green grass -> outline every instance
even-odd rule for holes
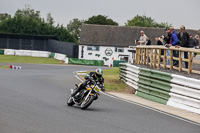
[[[119,69],[118,67],[114,67],[114,68],[103,70],[104,76],[103,74],[104,79],[104,83],[106,91],[124,91],[127,87],[127,86],[124,82],[119,79]],[[83,79],[84,79],[83,77],[85,76],[79,76]],[[89,73],[88,71],[87,73]]]
[[[124,82],[119,79],[119,67],[114,67],[116,68],[108,69],[103,71],[104,75],[103,76],[105,81],[104,82],[106,83],[104,83],[106,91],[107,90],[122,91],[124,91],[127,86]]]
[[[42,64],[61,64],[61,61],[51,58],[36,57],[20,56],[3,55],[0,55],[0,63],[27,63]]]

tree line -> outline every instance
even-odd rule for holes
[[[50,12],[49,14],[48,12],[46,20],[40,16],[40,11],[36,11],[33,9],[24,7],[26,8],[22,9],[18,9],[13,17],[10,15],[6,13],[0,13],[0,33],[11,33],[29,35],[51,35],[56,36],[62,41],[78,43],[80,32],[81,26],[83,23],[88,24],[109,25],[113,25],[118,26],[119,24],[113,20],[104,15],[100,15],[94,16],[91,17],[86,20],[80,20],[77,18],[75,18],[69,22],[66,27],[62,25],[58,24],[56,25],[54,24],[55,22]],[[129,20],[128,19],[124,26],[150,27],[165,28],[171,26],[171,24],[165,23],[158,23],[153,19],[150,17],[136,15],[133,19]]]

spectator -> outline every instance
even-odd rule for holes
[[[189,48],[194,48],[196,44],[195,45],[195,40],[193,36],[192,35],[191,33],[190,36],[190,42],[189,40],[190,44],[189,42]]]
[[[199,36],[200,35],[195,35],[195,49],[199,49],[200,42],[199,44],[200,41]]]
[[[167,36],[162,35],[162,39],[163,38],[165,42],[165,46],[168,47],[170,47],[171,46],[170,41],[171,36],[172,36],[169,29],[167,27],[166,30]],[[166,56],[170,56],[170,51],[168,48],[166,55]],[[167,65],[170,65],[170,59],[167,59]]]
[[[189,48],[190,46],[189,47],[190,40],[189,35],[185,30],[185,26],[183,25],[180,26],[180,31],[178,35],[179,43],[180,46],[183,47]],[[184,58],[187,59],[188,59],[188,52],[184,52]],[[185,68],[188,68],[188,62],[185,62]]]
[[[195,49],[199,49],[199,36],[197,35],[195,35]],[[194,53],[194,57],[195,57],[197,53]]]
[[[170,27],[170,31],[171,35],[172,35],[170,40],[170,44],[173,44],[171,45],[177,47],[178,45],[178,39],[177,34],[174,29],[174,27]],[[178,58],[179,56],[178,51],[174,50],[173,51],[173,56]],[[173,60],[173,66],[177,66],[178,68],[179,64],[179,61],[175,60]]]
[[[155,38],[155,39],[157,43],[157,45],[163,45],[163,44],[160,38]],[[161,52],[161,55],[164,55],[164,50],[162,48]],[[163,60],[163,58],[161,58],[161,63]]]
[[[155,39],[157,43],[157,45],[163,45],[163,44],[160,39],[161,38],[155,38]]]
[[[141,35],[140,38],[138,42],[139,45],[146,45],[146,39],[147,37],[144,33],[144,31],[141,31],[140,34]]]
[[[149,45],[147,46],[151,45],[151,41],[149,37],[147,37],[146,41],[147,39],[146,45]],[[149,53],[150,55],[149,50],[147,50],[148,52],[148,59],[149,57],[148,61],[150,62],[150,58]]]
[[[166,30],[167,36],[162,35],[162,37],[166,44],[170,44],[170,39],[172,35],[171,34],[169,29],[167,27]]]
[[[146,45],[151,45],[151,41],[148,36],[147,38],[146,41],[147,39]]]

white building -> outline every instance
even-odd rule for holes
[[[128,49],[131,49],[127,47],[121,47],[105,46],[83,45],[79,45],[79,59],[97,60],[104,60],[104,65],[110,66],[112,64],[113,67],[113,60],[127,61],[132,59],[132,53],[128,52]]]
[[[116,30],[117,26],[111,26],[93,25],[83,24],[81,31],[80,37],[79,54],[79,59],[96,60],[104,60],[104,65],[110,66],[111,64],[113,67],[113,60],[128,61],[132,60],[132,53],[127,51],[130,49],[132,49],[132,47],[134,47],[135,42],[134,38],[131,42],[131,44],[129,43],[127,43],[122,40],[120,40],[120,35],[113,32],[112,31],[114,27]],[[111,32],[113,33],[111,35],[110,32]]]
[[[122,26],[117,26],[99,25],[83,24],[81,30],[80,38],[79,53],[79,59],[98,60],[104,60],[104,65],[111,65],[113,60],[120,60],[124,61],[125,60],[129,61],[132,60],[133,56],[131,52],[128,52],[128,49],[130,49],[136,46],[136,40],[139,40],[140,36],[140,31],[144,31],[146,35],[150,38],[151,41],[151,45],[156,45],[155,37],[156,38],[166,34],[166,32],[164,28],[154,28],[144,27]],[[192,33],[194,35],[198,34],[199,36],[199,31],[195,30],[188,30],[187,29],[188,33]],[[177,33],[181,30],[177,29],[176,31]]]

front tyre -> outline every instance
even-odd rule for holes
[[[71,96],[70,96],[67,101],[67,105],[69,106],[73,106],[75,104]]]
[[[94,100],[95,98],[95,97],[90,95],[88,98],[83,101],[81,105],[81,109],[83,110],[90,106]]]

